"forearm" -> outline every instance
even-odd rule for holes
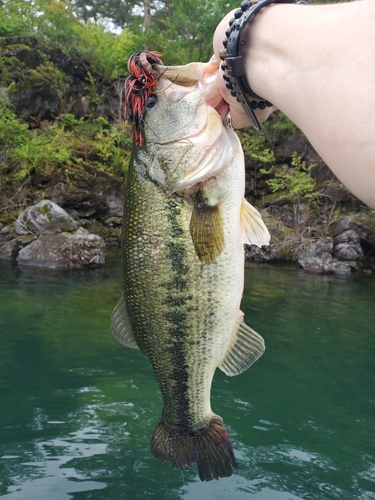
[[[273,103],[291,119],[306,135],[322,157],[342,182],[357,196],[371,206],[375,207],[375,117],[372,100],[375,87],[375,0],[362,0],[357,2],[319,6],[309,6],[284,4],[265,7],[246,28],[245,55],[246,76],[254,92]]]

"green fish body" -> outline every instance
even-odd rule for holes
[[[202,78],[213,73],[213,65],[197,65],[197,69],[187,67],[185,73],[179,68],[179,79],[172,76],[173,68],[164,71],[155,91],[157,101],[144,117],[144,144],[134,147],[126,184],[124,212],[123,241],[124,291],[112,315],[111,330],[122,345],[139,348],[150,361],[163,397],[163,410],[150,447],[158,459],[171,462],[177,470],[197,463],[200,478],[207,481],[231,475],[236,463],[231,444],[221,418],[211,411],[210,393],[213,376],[217,366],[231,376],[246,370],[264,351],[264,340],[244,323],[240,305],[243,290],[244,268],[244,240],[259,244],[268,243],[269,236],[258,212],[244,200],[244,169],[242,149],[235,133],[223,124],[219,115],[206,102]],[[182,74],[190,76],[187,88],[180,84]]]

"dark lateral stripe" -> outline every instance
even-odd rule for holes
[[[188,284],[185,277],[189,269],[186,263],[186,246],[179,241],[179,237],[184,233],[179,220],[180,209],[177,204],[173,205],[169,201],[168,206],[168,218],[170,230],[174,237],[167,245],[169,251],[167,255],[170,260],[172,273],[171,279],[167,285],[168,294],[165,302],[170,306],[168,312],[165,313],[165,317],[169,325],[168,330],[168,335],[171,341],[171,346],[167,349],[171,356],[171,360],[173,368],[172,377],[175,382],[172,387],[169,397],[173,400],[173,418],[177,424],[183,428],[188,428],[190,424],[188,391],[189,377],[186,346],[187,342],[188,326],[186,312],[186,305],[188,288]],[[170,404],[164,399],[164,414],[169,414],[172,403]]]

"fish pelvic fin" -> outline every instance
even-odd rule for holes
[[[219,201],[210,199],[203,190],[199,190],[197,193],[190,223],[190,232],[196,253],[201,262],[206,263],[213,263],[220,255],[224,248],[224,235],[222,210]]]
[[[135,339],[132,329],[128,313],[124,295],[123,291],[120,296],[119,300],[112,313],[111,316],[110,328],[113,335],[118,341],[122,345],[132,348],[139,348]]]
[[[269,232],[262,219],[261,215],[257,209],[256,209],[244,198],[242,203],[241,210],[241,220],[243,232],[243,243],[248,244],[253,244],[259,247],[264,245],[268,245],[271,238]]]
[[[224,358],[219,367],[227,376],[234,376],[240,374],[249,368],[254,362],[258,360],[265,350],[265,346],[264,339],[255,331],[244,323],[243,318],[243,313],[240,311],[237,324],[232,336],[229,348]]]
[[[167,424],[161,419],[156,428],[151,443],[151,449],[155,457],[161,461],[167,461],[171,463],[175,469],[182,469],[187,466],[197,465],[199,478],[203,481],[208,481],[222,477],[228,477],[232,475],[234,469],[238,467],[234,455],[231,443],[220,416],[214,415],[208,425],[198,431],[179,432]]]

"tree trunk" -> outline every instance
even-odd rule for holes
[[[146,29],[150,27],[151,21],[151,0],[144,0],[144,25]]]

